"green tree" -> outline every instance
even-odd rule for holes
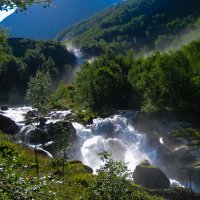
[[[6,30],[0,30],[0,68],[1,66],[6,59],[6,54],[4,49],[5,49],[6,42],[7,40],[7,35],[5,31]]]
[[[1,0],[0,3],[0,10],[9,10],[11,8],[18,7],[19,10],[22,11],[26,10],[27,8],[28,7],[32,5],[33,4],[41,4],[45,7],[50,5],[51,0]]]
[[[28,84],[27,95],[26,93],[27,98],[36,109],[37,107],[37,125],[38,127],[39,117],[39,112],[43,112],[47,109],[48,101],[50,96],[50,92],[51,78],[49,74],[49,72],[46,72],[38,70],[36,73],[35,77],[31,77],[29,82]],[[37,130],[36,132],[36,145],[35,149],[36,163],[36,169],[38,175],[39,173],[37,157]]]
[[[94,177],[94,178],[91,182],[88,188],[88,191],[86,199],[91,200],[126,200],[124,199],[133,200],[153,200],[159,199],[146,193],[140,188],[132,183],[131,182],[131,181],[127,179],[130,178],[131,174],[129,170],[127,168],[126,164],[122,162],[114,161],[111,157],[107,152],[104,152],[100,154],[100,158],[104,163],[103,167],[102,165],[99,170],[97,170],[98,175]]]

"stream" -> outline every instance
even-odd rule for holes
[[[192,163],[200,161],[200,150],[189,146],[186,141],[169,137],[168,132],[177,122],[171,122],[164,125],[159,124],[162,134],[153,133],[149,134],[145,132],[139,132],[136,128],[134,121],[138,114],[136,111],[120,111],[114,115],[107,118],[100,118],[94,119],[92,124],[84,126],[74,121],[72,124],[76,131],[76,137],[70,150],[69,155],[71,159],[79,160],[92,168],[94,173],[103,164],[98,155],[101,151],[107,151],[111,154],[113,159],[118,161],[122,161],[126,163],[129,170],[134,171],[135,167],[143,161],[148,160],[153,165],[157,166],[170,178],[171,186],[189,187],[189,170],[188,170]],[[35,144],[32,139],[35,131],[36,122],[31,125],[25,125],[25,115],[29,112],[35,110],[31,107],[13,107],[1,112],[1,114],[10,118],[15,121],[19,128],[19,132],[16,136],[18,142],[22,142],[32,148],[35,148]],[[77,59],[77,64],[66,73],[64,79],[67,83],[72,81],[76,73],[80,70],[81,64],[85,61],[83,57],[82,52],[78,49],[72,48],[72,50]],[[64,111],[51,111],[45,118],[47,119],[46,124],[53,124],[59,121],[63,121],[71,112],[69,109]],[[200,191],[200,170],[198,169],[193,174],[192,188],[197,191]],[[49,146],[55,141],[46,141],[46,144],[37,144],[37,148],[48,156],[53,157],[49,152],[43,149],[43,145]],[[21,139],[23,134],[23,140]]]
[[[147,134],[138,132],[135,128],[133,119],[138,115],[138,112],[130,111],[120,111],[115,115],[105,118],[100,118],[94,119],[92,124],[84,126],[76,122],[71,123],[76,130],[76,137],[69,154],[70,154],[71,159],[76,159],[81,161],[92,168],[94,172],[103,164],[100,160],[97,154],[103,151],[107,151],[111,154],[113,159],[127,163],[128,169],[133,171],[138,164],[147,159],[152,165],[155,165],[162,169],[170,179],[171,185],[173,186],[188,187],[188,175],[187,171],[181,171],[184,166],[182,164],[187,165],[186,157],[185,145],[184,141],[173,141],[165,135],[150,136]],[[23,133],[25,136],[24,142],[30,146],[35,146],[30,142],[31,134],[31,130],[34,126],[26,126],[24,122],[24,117],[27,112],[34,109],[30,107],[18,107],[14,108],[10,108],[2,113],[4,115],[14,120],[20,128],[18,136]],[[72,112],[69,110],[67,111],[53,111],[48,114],[46,123],[54,123],[63,119]],[[196,160],[200,159],[199,152],[190,150],[188,151],[192,156],[196,155]],[[192,187],[197,191],[199,191],[199,186],[197,182],[193,182]],[[47,141],[46,143],[50,145],[54,141]],[[42,149],[40,144],[37,146]]]

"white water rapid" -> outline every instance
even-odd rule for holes
[[[103,119],[101,118],[93,119],[93,124],[84,126],[74,121],[72,124],[76,130],[76,137],[70,151],[70,157],[73,159],[79,160],[93,169],[94,173],[103,164],[99,158],[98,154],[104,151],[108,151],[112,156],[113,159],[127,163],[128,168],[133,172],[136,166],[143,161],[147,159],[152,165],[155,165],[162,169],[170,179],[171,185],[181,187],[188,186],[188,171],[182,174],[181,170],[186,164],[184,156],[193,156],[189,150],[187,150],[186,146],[182,147],[183,144],[178,142],[177,145],[174,141],[174,138],[170,139],[165,134],[161,135],[147,134],[138,132],[134,127],[133,119],[137,116],[138,112],[128,111],[120,111],[119,113],[110,117]],[[29,125],[26,126],[24,121],[25,115],[28,111],[34,111],[34,109],[30,107],[19,107],[15,108],[10,108],[6,111],[2,111],[2,114],[14,120],[20,128],[19,134],[24,135],[24,139],[22,142],[33,148],[35,147],[32,137],[35,130],[35,124]],[[66,111],[52,111],[45,117],[47,120],[46,124],[53,123],[63,120],[72,111],[68,110]],[[49,153],[42,148],[45,146],[51,145],[54,141],[46,141],[46,143],[42,145],[38,143],[37,148],[45,153],[50,157],[52,157]],[[198,190],[197,186],[193,184],[194,189]],[[181,146],[181,148],[177,147]]]
[[[36,116],[34,122],[28,125],[25,124],[25,117],[28,112],[34,112],[32,113],[36,115],[36,111],[34,108],[26,106],[22,106],[24,107],[14,107],[7,109],[9,110],[1,111],[1,114],[15,121],[19,128],[19,131],[17,135],[16,134],[16,139],[18,143],[22,143],[22,142],[28,146],[29,147],[33,149],[37,147],[37,151],[38,150],[46,155],[51,158],[53,157],[50,153],[42,148],[44,144],[44,146],[48,146],[52,144],[53,142],[54,141],[49,141],[42,145],[43,144],[37,144],[37,145],[33,142],[32,138],[35,138],[35,133],[37,129],[36,127],[37,123]],[[51,111],[45,118],[47,120],[45,124],[53,124],[59,121],[63,121],[65,117],[71,113],[71,110],[56,111],[55,109],[55,111]],[[23,140],[20,139],[23,137]]]
[[[148,152],[146,147],[146,143],[147,139],[146,135],[138,133],[134,128],[130,119],[136,116],[137,112],[127,112],[122,115],[115,115],[111,117],[104,119],[95,119],[92,125],[85,127],[77,123],[73,123],[73,125],[77,131],[77,139],[76,144],[74,148],[72,148],[71,155],[76,159],[80,160],[84,163],[93,168],[95,172],[102,164],[98,156],[98,152],[107,151],[111,154],[113,159],[127,163],[129,170],[133,171],[138,164],[146,159],[148,159],[151,163],[151,158],[155,152]]]
[[[72,123],[77,132],[77,137],[75,142],[71,150],[71,157],[75,159],[80,160],[85,164],[91,167],[95,173],[98,168],[103,164],[99,158],[98,153],[105,151],[109,152],[114,160],[126,162],[129,170],[133,171],[138,164],[147,159],[151,164],[156,165],[162,169],[163,167],[159,160],[159,149],[155,146],[150,145],[148,135],[140,133],[135,129],[132,120],[137,114],[137,112],[133,112],[127,111],[120,114],[116,115],[103,119],[99,118],[93,120],[93,124],[85,126],[78,123]],[[178,181],[171,177],[170,181],[172,187],[184,187],[184,185]],[[164,145],[163,138],[157,137],[158,143],[162,148]],[[166,170],[163,171],[167,172]]]

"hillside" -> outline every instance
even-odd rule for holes
[[[104,9],[109,6],[113,5],[115,3],[119,2],[119,0],[105,0],[107,1],[97,0],[93,1],[89,0],[81,1],[83,0],[75,0],[77,1],[71,0],[53,0],[51,6],[43,10],[43,7],[39,5],[34,5],[30,7],[24,12],[14,13],[0,23],[0,28],[4,27],[8,27],[13,37],[20,37],[32,39],[54,39],[57,33],[65,28],[70,26],[79,21],[87,18]]]
[[[75,200],[79,199],[88,200],[101,199],[110,200],[109,195],[114,193],[120,195],[128,195],[128,199],[141,200],[143,199],[148,200],[161,200],[164,198],[149,195],[143,188],[130,182],[130,181],[124,179],[123,175],[116,169],[124,170],[119,166],[115,166],[115,162],[112,162],[114,172],[110,172],[112,176],[109,176],[109,171],[106,171],[107,167],[106,166],[98,176],[92,175],[92,169],[79,161],[71,160],[63,161],[63,159],[59,158],[50,159],[40,154],[38,154],[39,175],[37,177],[36,173],[35,156],[34,151],[21,144],[14,143],[10,137],[0,132],[0,164],[1,168],[0,173],[1,178],[0,181],[0,199],[13,200],[21,199],[22,200],[28,199],[45,200],[64,200],[62,199]],[[106,185],[111,178],[117,182],[111,184],[110,186]],[[111,190],[106,190],[105,186]],[[101,181],[105,179],[105,183]],[[103,194],[105,198],[101,198]],[[119,176],[115,174],[117,172]],[[120,186],[124,186],[121,189]]]
[[[34,75],[38,68],[44,69],[49,71],[54,81],[57,78],[62,76],[66,71],[67,67],[73,65],[75,62],[75,58],[73,54],[69,53],[65,47],[61,43],[52,41],[41,41],[31,40],[20,38],[11,38],[7,40],[4,48],[6,56],[6,61],[2,64],[0,62],[0,94],[1,92],[0,99],[2,101],[7,101],[12,100],[12,103],[16,103],[22,101],[27,85],[29,78]]]
[[[83,49],[85,53],[94,54],[98,55],[108,47],[112,48],[119,52],[129,49],[133,49],[138,52],[142,50],[147,52],[155,48],[162,50],[167,45],[169,48],[169,44],[173,42],[177,48],[177,39],[180,46],[180,38],[182,34],[187,35],[187,37],[182,38],[181,43],[187,40],[196,39],[200,37],[199,32],[199,22],[198,18],[200,15],[200,2],[196,0],[187,1],[175,0],[127,0],[100,13],[89,19],[64,30],[57,36],[58,40],[64,40],[68,42],[72,42],[74,45]]]
[[[170,52],[156,52],[148,56],[135,57],[131,51],[128,52],[124,55],[109,51],[95,59],[93,62],[84,64],[81,69],[72,85],[66,86],[61,84],[54,93],[51,104],[54,106],[59,108],[63,106],[70,107],[75,105],[82,106],[81,110],[87,109],[96,112],[100,112],[102,116],[104,110],[107,114],[112,108],[119,109],[128,109],[141,110],[145,112],[155,112],[164,110],[175,111],[199,112],[200,108],[200,51],[200,40],[192,42],[176,51]]]

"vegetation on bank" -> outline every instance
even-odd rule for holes
[[[56,200],[67,199],[71,200],[78,199],[82,199],[86,200],[93,199],[98,200],[122,199],[126,198],[136,200],[157,200],[162,199],[148,194],[140,187],[126,180],[127,174],[127,170],[123,163],[113,161],[109,158],[104,156],[107,164],[100,169],[98,175],[92,175],[92,170],[78,161],[64,161],[64,172],[62,169],[59,159],[50,159],[38,154],[38,160],[40,167],[40,173],[38,177],[35,172],[35,163],[34,152],[23,145],[14,143],[7,135],[0,133],[0,176],[1,174],[0,183],[0,199],[10,200],[11,199],[47,199],[51,200],[58,199]]]
[[[10,139],[5,135],[1,133],[0,136],[0,146],[1,150],[0,157],[1,172],[0,170],[1,177],[0,192],[0,199],[55,199],[75,199],[84,194],[85,186],[81,184],[81,181],[87,183],[92,176],[87,167],[83,165],[79,162],[65,162],[65,174],[63,175],[61,170],[59,164],[58,160],[54,159],[51,160],[41,155],[38,155],[38,160],[40,167],[40,172],[39,176],[36,175],[35,168],[35,155],[33,151],[21,144],[16,144]]]
[[[155,112],[163,110],[176,111],[199,111],[200,109],[200,52],[200,41],[194,41],[178,50],[173,52],[169,52],[161,53],[157,52],[147,57],[142,57],[136,58],[130,50],[126,55],[119,54],[117,55],[110,50],[95,60],[91,63],[85,63],[82,67],[81,71],[77,74],[76,80],[70,85],[66,86],[65,84],[61,83],[53,95],[50,104],[54,107],[70,107],[75,109],[84,110],[85,113],[96,113],[110,110],[110,108],[119,109],[125,109],[129,108],[136,109],[140,109],[145,112]]]
[[[131,49],[138,53],[138,52],[147,53],[152,50],[161,50],[172,47],[174,49],[194,39],[200,39],[199,33],[200,27],[200,2],[196,0],[187,1],[175,0],[174,1],[168,0],[127,0],[109,8],[106,10],[86,20],[76,24],[64,30],[58,35],[57,39],[67,41],[80,48],[87,54],[94,56],[95,55],[100,55],[109,48],[113,49],[116,53],[124,52]]]

